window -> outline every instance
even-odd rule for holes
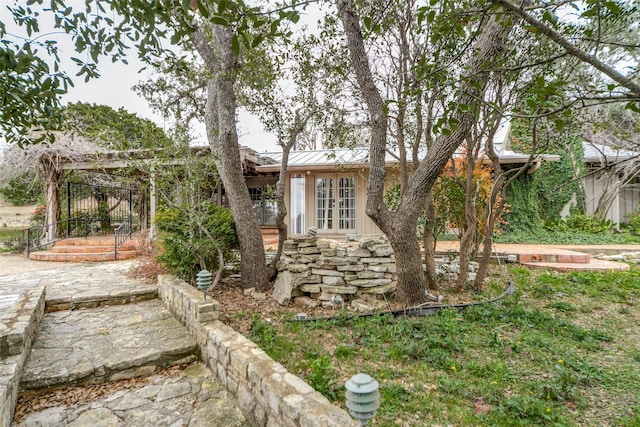
[[[320,176],[316,177],[316,225],[319,230],[334,231],[332,232],[340,231],[355,230],[356,226],[356,191],[355,180],[353,177],[332,175],[334,176]]]
[[[253,187],[249,188],[249,191],[252,202],[254,212],[260,225],[274,225],[277,209],[275,195],[269,185],[258,187]]]
[[[292,175],[290,179],[290,210],[289,214],[290,218],[290,234],[303,234],[306,232],[305,227],[305,207],[306,201],[305,180],[305,176],[301,174]]]

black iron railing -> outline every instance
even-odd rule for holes
[[[91,219],[89,214],[83,214],[64,219],[51,224],[46,224],[29,227],[26,231],[26,252],[27,256],[33,251],[50,245],[58,241],[71,237],[87,237],[90,232],[90,223]]]
[[[90,219],[92,235],[109,235],[121,224],[131,217],[133,210],[133,191],[129,188],[107,186],[73,182],[67,182],[67,216],[71,217],[78,214],[88,214],[92,217]]]
[[[114,239],[114,246],[115,250],[114,255],[114,260],[117,260],[118,251],[120,250],[126,241],[126,240],[130,238],[132,233],[132,214],[129,214],[128,218],[125,219],[114,231],[115,236]]]

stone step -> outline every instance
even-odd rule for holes
[[[113,244],[109,246],[85,245],[86,246],[78,245],[54,245],[51,251],[57,253],[73,253],[77,254],[84,253],[97,253],[114,252],[114,246]],[[128,248],[123,246],[122,250],[134,250],[134,248]]]
[[[33,260],[59,262],[103,262],[116,260],[113,252],[83,253],[59,253],[52,251],[37,251],[29,254],[29,258]],[[136,250],[129,250],[127,251],[118,251],[117,260],[128,260],[136,258],[140,253]]]
[[[83,238],[70,238],[58,241],[55,245],[63,245],[67,246],[69,245],[92,246],[114,246],[114,235],[108,236],[98,236]],[[125,244],[129,244],[137,247],[137,241],[134,239],[130,239],[125,242]]]
[[[89,383],[98,383],[149,375],[165,367],[196,359],[197,342],[182,325],[169,313],[158,299],[133,304],[77,310],[51,312],[45,315],[37,338],[34,343],[20,383],[21,392],[37,393],[56,388]]]
[[[518,260],[521,264],[530,263],[556,263],[579,264],[589,264],[591,260],[590,254],[571,252],[569,253],[555,253],[519,254],[518,256]]]
[[[587,263],[581,262],[574,263],[562,262],[526,262],[521,264],[533,269],[549,269],[560,272],[583,271],[625,271],[630,269],[629,264],[618,262],[594,259]]]

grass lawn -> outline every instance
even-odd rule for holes
[[[371,426],[474,425],[513,426],[517,425],[640,426],[640,267],[627,272],[558,274],[513,267],[508,272],[517,287],[517,293],[497,304],[480,306],[461,311],[445,310],[425,318],[394,318],[387,316],[364,318],[339,317],[329,321],[296,323],[255,316],[248,336],[291,371],[299,375],[332,401],[344,407],[344,382],[358,371],[370,374],[380,383],[381,407]],[[497,271],[482,298],[501,293],[507,280],[505,270]]]

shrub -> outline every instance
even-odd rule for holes
[[[0,189],[0,194],[8,201],[18,206],[25,205],[36,202],[41,194],[42,192],[42,183],[36,180],[32,174],[24,174],[18,177],[13,178],[8,182],[6,186]]]
[[[212,202],[203,202],[196,206],[184,205],[177,208],[165,208],[158,211],[155,219],[157,226],[161,233],[161,253],[158,257],[158,261],[168,267],[170,271],[185,280],[193,284],[195,280],[195,274],[202,269],[215,270],[218,266],[218,255],[216,247],[220,248],[227,257],[230,250],[237,246],[237,238],[231,211]],[[208,238],[205,228],[212,237],[216,240]]]
[[[640,236],[640,206],[637,213],[633,214],[627,216],[627,227],[629,231],[632,235],[639,236]]]
[[[549,229],[556,231],[565,231],[580,232],[590,234],[606,234],[612,231],[614,226],[613,221],[597,216],[592,216],[579,213],[572,213],[563,220],[560,220],[556,223],[548,223],[544,225]]]

